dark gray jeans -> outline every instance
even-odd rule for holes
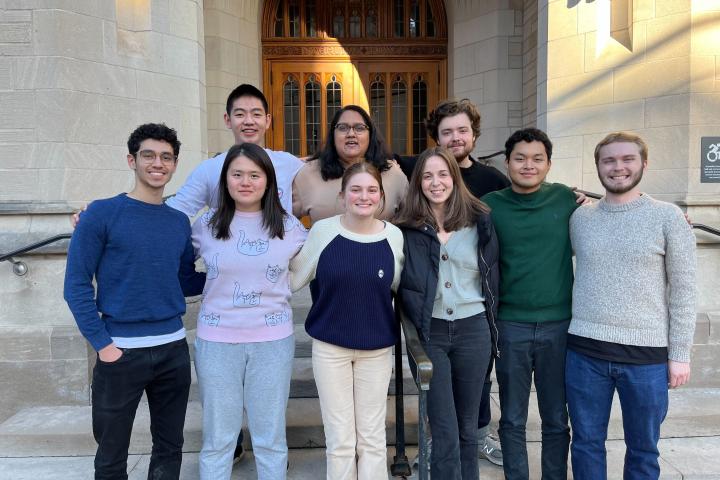
[[[491,353],[491,341],[488,323],[484,312],[474,316],[454,321],[448,321],[432,318],[429,342],[424,342],[424,347],[433,365],[433,374],[428,395],[428,417],[433,441],[431,456],[431,477],[446,480],[478,480],[478,448],[477,427],[480,398]]]
[[[565,363],[567,330],[569,325],[568,321],[529,323],[499,321],[498,326],[500,355],[496,362],[496,372],[500,396],[501,418],[499,424],[499,435],[503,450],[505,479],[510,480],[527,480],[529,476],[526,442],[526,427],[531,383],[534,377],[539,411],[542,422],[542,451],[541,460],[543,480],[565,480],[567,476],[567,463],[570,438],[565,393]]]

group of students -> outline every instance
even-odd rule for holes
[[[230,479],[234,451],[246,411],[259,480],[285,479],[288,466],[285,421],[294,353],[291,293],[309,284],[312,302],[304,327],[312,338],[312,362],[325,432],[328,480],[387,478],[385,423],[388,387],[392,371],[392,348],[400,336],[393,309],[401,307],[414,323],[434,368],[427,403],[432,438],[431,477],[444,480],[478,479],[478,435],[485,437],[489,418],[490,371],[495,358],[501,405],[500,433],[506,479],[529,478],[525,434],[530,387],[534,375],[543,430],[542,478],[566,478],[569,440],[568,403],[574,430],[587,416],[592,397],[565,394],[566,347],[584,358],[618,361],[616,355],[626,329],[636,333],[629,345],[656,350],[621,349],[632,366],[663,357],[687,365],[687,372],[671,386],[685,383],[689,369],[687,324],[693,298],[692,234],[677,225],[678,211],[664,207],[657,223],[644,227],[681,232],[657,239],[667,251],[650,248],[653,255],[672,256],[672,278],[681,277],[685,290],[673,297],[669,330],[643,324],[643,311],[625,328],[623,311],[596,312],[585,275],[581,284],[583,308],[596,313],[576,319],[573,297],[571,215],[585,198],[562,185],[545,183],[553,144],[540,129],[522,129],[511,136],[505,146],[509,179],[469,157],[479,135],[480,115],[470,101],[443,100],[427,119],[428,132],[437,144],[409,163],[397,164],[369,116],[362,108],[348,105],[334,114],[323,150],[305,164],[290,154],[261,147],[270,122],[266,99],[254,86],[240,85],[228,98],[224,122],[234,133],[236,145],[199,165],[174,197],[163,203],[163,190],[175,171],[180,144],[174,130],[159,124],[142,125],[129,137],[127,161],[136,174],[133,191],[90,204],[76,227],[68,254],[64,294],[81,331],[99,355],[93,373],[93,431],[98,444],[94,470],[97,479],[127,478],[127,455],[134,414],[143,391],[147,392],[153,445],[148,479],[179,478],[184,420],[190,382],[190,360],[181,317],[186,310],[183,296],[202,295],[195,345],[195,364],[203,409],[203,441],[199,462],[201,479]],[[634,137],[624,133],[596,149],[597,168],[618,160],[605,185],[609,199],[616,183],[621,192],[661,205],[636,189],[648,157]],[[604,478],[597,457],[607,430],[593,423],[572,453],[575,478]],[[626,464],[645,473],[630,478],[657,478],[657,431],[641,432],[642,447],[629,443]],[[640,288],[655,314],[663,308],[656,292]],[[638,146],[638,151],[601,155],[618,144]],[[626,172],[636,156],[642,167],[638,176]],[[308,232],[296,216],[310,216],[313,226]],[[656,431],[664,415],[661,404],[653,419]],[[194,259],[202,258],[207,272],[195,272]],[[190,226],[189,219],[206,206],[210,208]],[[593,255],[595,236],[583,255]],[[602,308],[618,300],[600,298]],[[649,260],[628,267],[644,270]]]

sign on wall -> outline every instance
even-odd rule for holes
[[[701,183],[720,183],[720,137],[701,137]]]

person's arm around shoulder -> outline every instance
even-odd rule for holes
[[[179,272],[178,276],[183,293],[185,297],[200,295],[203,291],[207,275],[205,272],[197,272],[195,262],[196,257],[191,234],[191,228],[189,224],[189,220],[186,216],[184,219],[187,223],[183,228],[186,238],[185,247],[181,258]]]
[[[668,344],[668,383],[670,388],[675,388],[684,384],[689,380],[690,372],[690,354],[696,320],[696,239],[691,227],[687,223],[680,209],[671,204],[668,209],[664,224],[666,245],[665,258],[665,264],[668,286],[668,311],[669,321]]]
[[[300,218],[309,214],[307,204],[304,198],[304,195],[311,186],[309,179],[310,164],[307,164],[298,170],[292,183],[292,213],[295,217]]]
[[[308,284],[314,279],[318,260],[323,250],[334,237],[338,234],[338,230],[335,224],[339,223],[337,217],[330,218],[321,220],[315,223],[309,231],[302,247],[298,253],[294,256],[290,262],[290,287],[293,292],[299,290]]]
[[[402,231],[394,225],[386,221],[387,235],[387,240],[390,246],[394,256],[394,273],[392,285],[391,287],[393,291],[397,291],[400,281],[405,259],[404,246],[404,237]]]
[[[176,194],[166,200],[166,204],[190,217],[194,216],[207,205],[210,205],[214,190],[217,189],[218,178],[210,179],[211,162],[217,161],[217,156],[204,161],[195,168],[190,174],[185,182],[179,189]]]
[[[89,205],[83,216],[83,221],[78,224],[73,234],[68,251],[67,263],[64,282],[64,297],[75,319],[79,329],[104,362],[112,362],[116,360],[122,355],[122,351],[115,347],[108,331],[100,316],[96,301],[96,295],[93,279],[97,271],[107,240],[107,224],[108,216],[103,207],[108,203],[94,202]]]

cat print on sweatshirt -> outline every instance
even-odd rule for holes
[[[254,291],[244,292],[238,282],[235,282],[235,286],[233,296],[233,306],[240,308],[249,308],[258,306],[260,302],[262,294],[263,293]]]

